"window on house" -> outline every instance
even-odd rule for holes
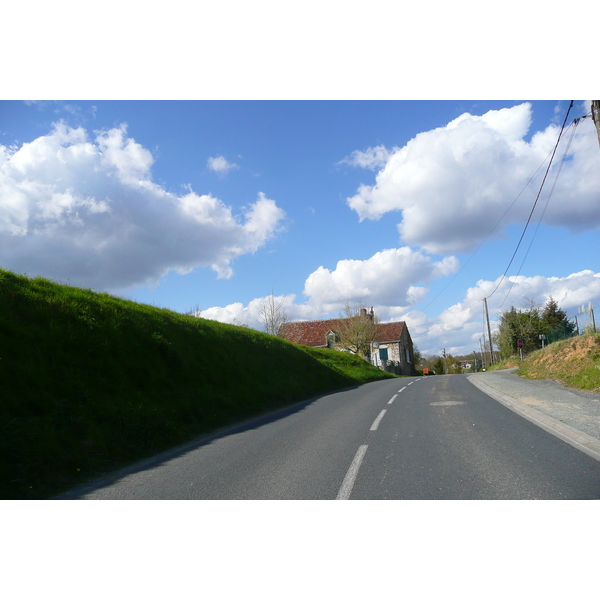
[[[340,340],[340,336],[336,332],[330,331],[326,334],[327,346],[329,348],[333,348]]]
[[[411,363],[410,351],[408,347],[405,347],[406,361],[406,362]]]

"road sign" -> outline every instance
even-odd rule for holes
[[[523,340],[519,339],[517,343],[519,348],[523,348],[524,344]]]

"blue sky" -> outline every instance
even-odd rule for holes
[[[511,295],[505,300],[509,279],[491,296],[512,255],[540,186],[543,173],[568,108],[569,101],[354,101],[350,100],[294,101],[15,101],[0,101],[1,187],[0,254],[2,267],[116,294],[182,312],[198,307],[204,317],[261,327],[258,317],[260,300],[272,292],[283,299],[290,320],[336,317],[347,300],[373,305],[383,321],[405,319],[418,346],[425,353],[473,351],[482,333],[482,297],[489,297],[493,320],[499,309],[523,306],[529,299],[541,304],[552,294],[572,317],[580,304],[600,301],[600,271],[598,262],[600,215],[600,149],[591,118],[580,121],[559,177],[555,178],[569,136],[565,135],[520,250],[507,275],[516,276],[531,242],[531,247]],[[566,125],[589,113],[589,102],[575,101]]]
[[[548,153],[569,103],[559,98],[593,98],[598,92],[592,64],[598,27],[591,17],[566,20],[532,2],[505,3],[492,14],[469,2],[398,6],[376,1],[368,5],[325,1],[275,6],[271,2],[169,3],[168,9],[120,0],[93,8],[60,2],[43,4],[12,3],[3,8],[5,56],[0,100],[0,266],[110,292],[183,312],[197,305],[205,316],[254,323],[260,299],[271,292],[284,297],[290,319],[336,316],[343,299],[353,296],[375,306],[383,320],[404,319],[423,353],[469,352],[477,348],[483,329],[482,297],[489,297],[512,255],[538,187],[527,190],[492,235],[472,257],[470,253],[498,220]],[[588,120],[577,127],[577,155],[569,156],[521,274],[503,309],[531,298],[541,304],[550,292],[572,316],[580,304],[599,301],[600,147]],[[471,118],[455,129],[466,134],[443,140],[448,124],[467,112],[475,117],[508,108],[514,129],[489,131]],[[321,514],[302,520],[302,510],[322,510],[307,503],[285,523],[300,523],[299,533],[311,531]],[[203,534],[221,534],[233,513],[203,523]],[[492,324],[508,289],[505,281],[489,301]],[[538,220],[537,214],[509,275],[516,275]],[[100,519],[103,533],[121,525],[120,506],[110,519]],[[272,508],[261,522],[261,539],[268,539]],[[414,519],[416,540],[432,515]],[[462,149],[461,169],[451,160],[451,147]],[[55,519],[45,514],[37,523],[36,535]],[[522,506],[505,521],[509,528],[522,517]],[[570,116],[581,116],[588,108],[578,100]],[[537,131],[549,134],[535,148],[530,145]],[[343,540],[348,530],[345,514],[337,537]],[[66,517],[60,521],[62,539],[72,520]],[[461,522],[455,504],[447,523]],[[212,166],[237,165],[219,173],[208,166]],[[243,522],[256,522],[256,506]],[[240,519],[231,531],[240,539]],[[401,151],[411,144],[408,158]]]
[[[315,318],[337,312],[326,284],[335,278],[340,297],[350,294],[365,273],[375,273],[362,300],[379,307],[382,318],[406,318],[413,337],[423,352],[468,352],[476,348],[482,332],[482,297],[490,295],[513,253],[533,198],[529,194],[499,229],[505,238],[490,237],[469,261],[469,252],[431,247],[455,232],[471,243],[496,223],[492,209],[465,216],[464,182],[473,181],[475,192],[491,191],[490,182],[502,183],[502,202],[509,206],[536,168],[536,153],[524,147],[519,161],[493,143],[478,145],[483,164],[467,160],[463,169],[435,170],[445,146],[426,136],[402,174],[392,163],[388,170],[407,188],[406,172],[424,176],[406,199],[388,181],[389,194],[373,190],[386,157],[421,134],[441,129],[466,112],[476,116],[530,102],[530,124],[522,141],[561,123],[569,103],[556,98],[593,98],[598,91],[593,63],[597,30],[595,18],[565,19],[533,2],[505,3],[492,14],[471,2],[435,3],[425,12],[419,3],[396,5],[375,1],[366,5],[325,1],[273,6],[271,2],[169,3],[168,9],[121,0],[93,8],[60,1],[46,4],[10,3],[3,8],[5,53],[0,102],[0,266],[101,289],[182,312],[196,305],[213,317],[245,317],[268,292],[286,296],[290,318]],[[519,306],[525,296],[542,303],[548,293],[568,299],[570,316],[579,304],[600,301],[598,252],[600,147],[587,121],[576,128],[584,137],[574,170],[564,169],[547,209],[548,225],[541,225],[521,274],[527,277],[506,302]],[[312,531],[318,512],[304,522],[301,510],[322,510],[306,503],[286,521],[285,533]],[[461,270],[422,281],[418,278],[449,256]],[[238,166],[221,175],[207,167],[209,159],[221,157]],[[219,279],[210,261],[231,259],[232,277]],[[10,164],[25,145],[38,140],[37,153]],[[407,289],[426,287],[425,298],[406,305]],[[211,521],[219,537],[233,514],[228,512]],[[119,284],[140,275],[140,266],[154,285]],[[492,320],[504,296],[502,286],[489,302]],[[102,522],[101,536],[114,523],[123,530],[119,512]],[[414,519],[416,540],[433,514]],[[398,227],[408,215],[410,241],[400,239]],[[203,262],[184,276],[171,267]],[[59,122],[81,134],[52,134]],[[522,517],[522,506],[506,520],[507,530]],[[272,507],[261,523],[262,540],[272,520]],[[85,557],[72,572],[88,573],[89,553]],[[323,102],[277,104],[263,100],[316,100]],[[455,504],[445,523],[461,522]],[[413,208],[390,210],[398,197]],[[44,514],[35,532],[57,519]],[[571,116],[580,116],[587,109],[577,100]],[[60,519],[61,540],[73,519]],[[210,194],[221,203],[202,204],[198,198]],[[348,529],[345,514],[337,536],[342,540]],[[252,232],[244,214],[255,206]],[[524,252],[519,253],[509,275],[517,273]],[[356,198],[361,184],[367,186],[362,203]],[[311,296],[303,296],[307,279],[311,278]],[[243,522],[256,522],[256,506]],[[378,531],[365,527],[371,544]],[[464,176],[462,188],[448,175]],[[464,505],[465,517],[472,519],[473,507]],[[222,227],[207,228],[211,215]],[[196,102],[227,99],[256,102]],[[240,519],[231,531],[240,539]],[[428,154],[436,160],[427,166],[422,157]],[[435,203],[440,196],[451,213]],[[409,253],[383,252],[408,247]],[[356,99],[386,102],[337,102]]]
[[[0,111],[0,266],[110,293],[183,312],[197,307],[205,318],[246,323],[259,329],[259,303],[271,292],[280,297],[290,320],[337,316],[346,300],[374,306],[383,321],[404,319],[423,353],[467,353],[478,347],[483,330],[482,299],[488,296],[493,326],[499,310],[555,297],[571,317],[580,305],[599,301],[600,147],[590,118],[580,122],[546,208],[546,203],[571,130],[567,132],[521,248],[507,276],[521,276],[505,301],[512,280],[504,280],[493,294],[519,240],[570,101],[555,98],[590,98],[596,93],[588,62],[596,35],[592,18],[567,28],[551,11],[540,12],[536,3],[507,4],[490,19],[468,3],[440,4],[426,18],[417,4],[393,11],[385,1],[363,6],[320,1],[273,10],[272,3],[220,3],[191,9],[187,3],[173,1],[167,10],[140,10],[135,2],[108,3],[89,20],[61,1],[37,10],[32,20],[28,2],[6,8],[5,46],[16,50],[4,64]],[[567,124],[589,112],[588,102],[576,99]]]

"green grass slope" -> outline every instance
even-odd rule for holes
[[[571,388],[596,392],[600,392],[600,334],[595,333],[575,337],[553,343],[529,355],[519,366],[518,372],[520,376],[531,379],[550,379],[559,381]]]
[[[47,498],[75,485],[218,428],[326,392],[390,376],[359,358],[341,352],[304,348],[256,331],[204,320],[78,288],[57,284],[41,278],[31,279],[0,269],[0,499]]]

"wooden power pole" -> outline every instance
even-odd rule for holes
[[[592,117],[594,122],[597,130],[598,138],[600,145],[600,100],[591,100]]]
[[[484,298],[484,303],[487,323],[488,335],[490,351],[490,365],[494,364],[492,341],[491,331],[489,317],[487,301],[487,298]]]

